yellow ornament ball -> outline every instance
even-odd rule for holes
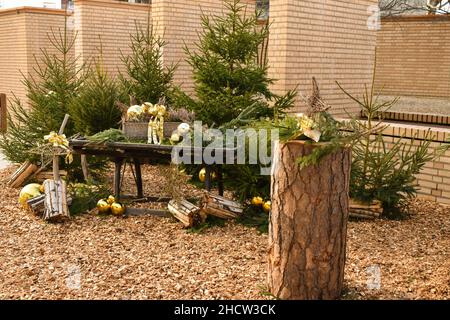
[[[108,214],[110,212],[111,206],[105,199],[102,199],[97,202],[97,209],[100,214]]]
[[[206,168],[202,168],[199,173],[199,179],[201,182],[205,182],[206,178]],[[216,172],[214,171],[212,171],[211,174],[211,180],[217,180],[218,176]]]
[[[27,205],[27,201],[40,195],[41,195],[41,185],[36,183],[31,183],[33,184],[29,184],[22,188],[22,189],[19,195],[19,203],[25,206]]]
[[[123,204],[116,202],[114,202],[111,206],[111,211],[113,215],[118,216],[122,215],[126,212],[126,208]]]
[[[109,205],[112,205],[115,201],[116,203],[115,197],[110,195],[107,199],[108,200],[106,200]]]
[[[253,197],[251,201],[251,204],[254,206],[262,206],[264,203],[263,199],[261,198],[263,197],[256,196],[258,197]]]
[[[271,201],[266,201],[263,205],[263,210],[267,213],[269,213],[271,210]]]
[[[199,173],[199,177],[198,175],[200,181],[203,182],[205,181],[206,177],[206,168],[202,168]]]

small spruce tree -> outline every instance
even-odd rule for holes
[[[202,15],[202,31],[195,51],[185,48],[188,56],[188,61],[193,68],[193,74],[195,82],[195,90],[197,99],[183,99],[196,114],[197,118],[210,126],[214,125],[220,126],[237,118],[242,111],[251,106],[257,106],[258,111],[257,116],[263,116],[270,115],[271,111],[268,105],[264,100],[273,100],[276,96],[270,92],[269,85],[274,81],[267,76],[267,65],[258,63],[258,53],[269,33],[269,25],[259,25],[258,20],[259,13],[255,12],[249,15],[246,11],[246,5],[241,4],[239,0],[233,0],[225,3],[227,13],[223,16],[211,17],[207,15]]]
[[[187,59],[193,69],[196,97],[192,98],[184,94],[178,94],[176,100],[178,105],[188,107],[196,113],[196,120],[200,120],[209,127],[217,127],[223,130],[230,128],[242,128],[261,118],[270,118],[275,119],[293,105],[296,94],[295,90],[289,91],[284,96],[279,96],[271,92],[269,87],[275,81],[268,77],[267,59],[261,56],[261,49],[265,47],[267,38],[269,34],[269,24],[260,25],[259,20],[260,12],[246,12],[247,6],[238,0],[225,1],[225,14],[221,16],[202,16],[202,24],[203,30],[199,35],[199,40],[195,51],[186,48]],[[225,186],[234,193],[237,198],[244,201],[254,196],[260,196],[266,199],[270,198],[270,176],[261,175],[261,164],[245,164],[224,166]],[[196,175],[201,168],[191,166],[190,171]]]
[[[70,105],[70,113],[74,122],[76,132],[86,135],[91,135],[112,128],[119,128],[121,117],[121,112],[117,106],[117,102],[126,102],[127,98],[125,94],[120,90],[120,86],[116,79],[110,76],[104,67],[102,49],[100,48],[99,56],[94,61],[93,68],[89,69],[86,79],[84,83],[79,90],[78,99],[73,99]]]
[[[166,44],[165,40],[157,33],[149,18],[145,28],[136,23],[136,30],[135,34],[131,35],[130,55],[122,55],[122,61],[125,66],[126,72],[119,75],[124,91],[137,103],[142,103],[146,102],[157,103],[161,97],[169,98],[172,87],[172,79],[177,65],[163,66],[162,53],[163,48]]]

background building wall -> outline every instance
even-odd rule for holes
[[[22,77],[21,72],[25,74],[28,72],[28,60],[26,34],[26,14],[22,11],[0,11],[0,93],[5,93],[9,97],[13,91],[17,97],[23,99],[26,95],[25,88],[21,83]]]
[[[76,0],[74,3],[74,29],[77,33],[75,48],[76,55],[80,57],[80,63],[87,62],[99,56],[100,48],[102,46],[104,64],[106,68],[111,75],[117,75],[119,70],[123,70],[123,65],[121,59],[121,54],[127,55],[130,51],[130,34],[134,34],[137,25],[145,26],[151,14],[151,6],[144,4],[121,2],[109,0]]]
[[[378,34],[377,55],[377,89],[382,90],[384,95],[434,97],[450,97],[450,50],[450,17],[442,15],[429,15],[414,17],[397,17],[382,20],[381,30]]]
[[[25,105],[27,101],[25,87],[22,82],[25,76],[34,75],[33,68],[42,57],[42,53],[41,49],[50,49],[50,45],[47,34],[53,31],[56,32],[64,25],[64,19],[65,11],[61,10],[24,7],[19,8],[0,10],[0,93],[5,93],[10,100],[13,96],[13,92]]]
[[[377,4],[376,0],[299,1],[295,0],[270,0],[270,19],[272,23],[269,45],[269,73],[272,78],[282,80],[275,83],[273,87],[276,92],[282,93],[299,85],[299,94],[306,96],[311,93],[311,78],[315,76],[321,89],[322,96],[326,102],[333,106],[332,112],[336,115],[345,115],[344,108],[351,113],[357,113],[360,109],[340,91],[335,81],[339,81],[348,91],[354,94],[362,94],[365,84],[369,84],[372,78],[373,64],[376,42],[376,31],[369,28],[368,23],[372,14],[369,8]],[[296,110],[301,110],[304,104],[303,99],[299,97],[296,104]]]
[[[189,1],[181,0],[153,0],[152,5],[153,9],[152,14],[152,18],[160,33],[167,41],[167,45],[164,49],[164,65],[178,64],[174,77],[175,83],[179,85],[188,93],[193,93],[192,67],[186,62],[185,45],[191,50],[195,50],[195,45],[198,40],[198,34],[201,30],[201,18],[202,14],[220,16],[224,14],[224,2],[221,0],[193,0]],[[256,5],[256,0],[243,0],[242,3],[247,5],[247,14],[254,14]]]

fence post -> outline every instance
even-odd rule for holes
[[[0,93],[0,132],[5,132],[7,128],[7,102],[6,95],[2,93]]]

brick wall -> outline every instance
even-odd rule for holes
[[[22,74],[27,76],[34,73],[35,59],[39,60],[42,55],[41,49],[50,47],[47,35],[53,29],[56,33],[64,24],[64,17],[65,13],[63,10],[45,9],[26,7],[21,8],[0,10],[0,93],[5,93],[9,99],[15,94],[23,103],[27,102],[25,88],[22,83],[23,78]]]
[[[275,79],[281,79],[273,87],[276,91],[281,93],[298,85],[301,94],[309,96],[311,89],[311,79],[314,75],[319,83],[323,98],[334,107],[332,112],[337,115],[344,115],[344,107],[351,113],[359,112],[359,108],[344,96],[334,81],[339,81],[344,87],[352,93],[362,93],[365,83],[370,83],[373,69],[373,58],[376,42],[376,31],[370,30],[367,25],[370,14],[367,9],[372,5],[376,5],[378,1],[374,0],[347,0],[325,1],[271,0],[270,7],[270,18],[272,22],[271,33],[269,44],[269,56],[270,76]],[[300,97],[296,103],[297,109],[301,109],[303,101]]]
[[[201,31],[201,15],[223,15],[224,4],[222,0],[193,0],[189,1],[181,0],[152,0],[152,19],[158,27],[159,32],[163,34],[168,43],[164,50],[164,61],[165,65],[178,64],[174,78],[175,82],[183,88],[187,93],[193,93],[193,89],[192,70],[190,66],[185,60],[186,57],[184,49],[186,45],[191,50],[195,50],[195,44],[198,40],[198,32]],[[255,0],[245,0],[241,2],[247,5],[247,12],[253,15],[255,8]]]
[[[19,71],[20,70],[26,74],[27,72],[27,57],[26,26],[26,14],[18,10],[1,10],[0,13],[0,93],[5,93],[9,99],[12,95],[11,92],[14,92],[19,99],[24,99],[26,95],[25,90],[21,83],[22,76]]]
[[[450,205],[450,149],[438,158],[426,164],[421,172],[417,177],[417,184],[419,188],[418,197],[424,199]],[[448,140],[450,137],[450,128],[415,124],[397,123],[391,123],[389,127],[384,130],[384,133],[388,149],[392,144],[400,139],[402,143],[409,143],[411,138],[418,134],[417,139],[425,138],[430,129],[430,134],[429,138],[433,140],[430,145],[429,153],[437,152],[444,145],[448,145]],[[415,144],[419,144],[419,140],[416,140]]]
[[[145,4],[129,3],[110,0],[75,0],[74,5],[74,27],[78,34],[75,47],[75,52],[80,58],[80,62],[87,62],[94,57],[98,57],[100,45],[101,44],[103,51],[103,59],[106,69],[113,75],[117,74],[119,70],[123,70],[123,65],[121,61],[121,52],[126,55],[130,52],[129,46],[130,42],[130,34],[135,31],[136,23],[145,26],[150,15],[151,7]]]
[[[383,88],[383,94],[389,95],[445,97],[450,97],[450,53],[450,17],[444,15],[388,18],[382,20],[381,29],[378,34],[377,53],[377,89]]]

